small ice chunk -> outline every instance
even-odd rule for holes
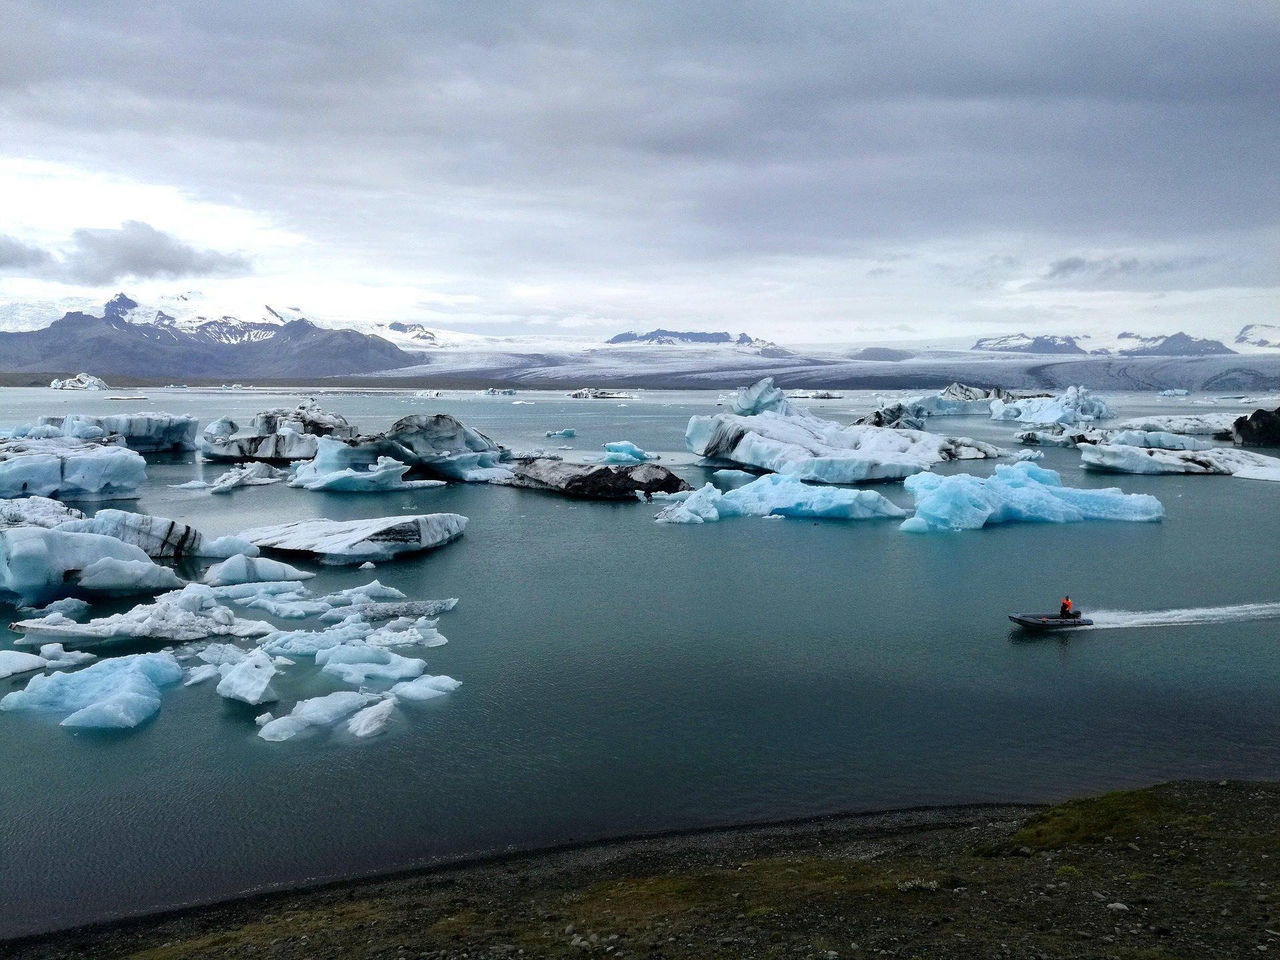
[[[156,565],[149,560],[123,560],[105,556],[82,569],[78,585],[83,589],[104,592],[150,592],[181,588],[184,583],[171,568]]]
[[[11,650],[0,650],[0,680],[19,674],[44,669],[48,663],[44,657],[29,653]]]
[[[213,566],[206,572],[202,582],[212,586],[223,586],[262,582],[299,581],[315,578],[315,573],[300,570],[282,562],[262,557],[253,557],[242,554],[237,554],[220,563]]]
[[[278,696],[270,684],[276,672],[276,668],[270,656],[261,650],[257,650],[246,656],[243,660],[227,669],[217,686],[216,692],[225,698],[239,700],[251,705],[256,705],[277,700]]]
[[[254,721],[257,726],[262,727],[274,719],[273,715],[269,710],[255,717]]]
[[[367,570],[375,569],[376,565],[371,561],[367,561],[359,565],[358,569]]]
[[[88,613],[90,606],[86,601],[76,598],[63,598],[39,608],[23,608],[21,612],[29,619],[44,618],[56,614],[60,615],[69,619],[76,619]]]
[[[61,643],[47,643],[40,646],[40,656],[46,660],[46,669],[65,669],[98,659],[96,655],[83,651],[66,651]]]
[[[374,681],[400,681],[421,676],[425,669],[425,661],[401,656],[381,647],[359,644],[345,644],[316,652],[315,657],[323,672],[334,676],[351,685],[359,685]]]
[[[189,670],[184,681],[184,686],[192,686],[220,676],[219,668],[212,664],[202,664]]]
[[[415,679],[395,684],[390,691],[392,695],[400,699],[411,701],[424,701],[438,697],[455,690],[461,686],[461,682],[445,675],[433,676],[424,675]]]
[[[273,719],[263,725],[259,731],[259,737],[270,742],[280,742],[290,739],[311,727],[330,726],[361,709],[374,699],[370,694],[348,691],[338,691],[330,694],[301,701],[296,704],[288,715]]]
[[[347,726],[350,733],[357,737],[364,738],[379,734],[385,730],[396,706],[395,698],[388,697],[361,710],[349,719]]]

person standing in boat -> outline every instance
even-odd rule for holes
[[[1070,618],[1074,616],[1073,609],[1073,604],[1068,594],[1063,599],[1060,606],[1059,617],[1064,618]]]

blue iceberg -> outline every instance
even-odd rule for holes
[[[998,465],[993,476],[984,478],[966,474],[947,476],[925,473],[906,478],[903,485],[916,501],[916,514],[901,525],[901,529],[910,532],[949,531],[980,528],[990,524],[1025,522],[1067,523],[1088,520],[1113,520],[1143,522],[1159,521],[1164,515],[1163,505],[1155,497],[1144,494],[1126,494],[1117,488],[1083,489],[1062,486],[1059,474],[1026,461],[1009,465]]]
[[[0,710],[44,710],[67,714],[61,722],[61,726],[117,729],[136,727],[159,711],[161,703],[161,688],[182,680],[182,669],[170,653],[149,653],[103,660],[81,670],[34,677],[23,690],[13,692],[0,699]]]
[[[814,486],[792,477],[772,473],[724,493],[710,483],[664,508],[655,518],[661,523],[696,523],[713,522],[727,517],[750,516],[761,517],[772,516],[852,520],[882,517],[902,517],[906,513],[878,492]]]

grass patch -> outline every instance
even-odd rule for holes
[[[1097,797],[1070,801],[1055,807],[1037,816],[1016,832],[1005,847],[1015,849],[1026,847],[1036,850],[1054,850],[1073,844],[1096,844],[1111,840],[1119,842],[1155,832],[1180,819],[1183,813],[1181,805],[1169,797],[1168,792],[1153,788],[1141,790],[1117,792]]]

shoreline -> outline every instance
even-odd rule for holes
[[[650,956],[669,957],[879,956],[978,957],[999,956],[1170,958],[1237,957],[1280,945],[1280,833],[1280,783],[1175,782],[1057,804],[987,804],[834,815],[763,824],[706,828],[524,851],[284,890],[1,941],[0,957],[59,958],[348,957]]]

